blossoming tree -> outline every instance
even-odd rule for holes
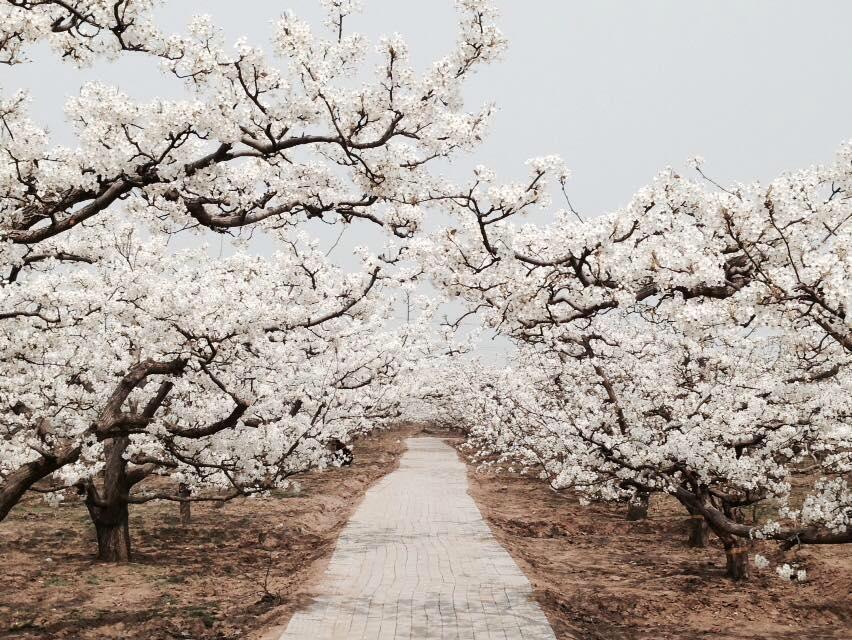
[[[459,1],[459,37],[455,48],[420,75],[413,70],[402,38],[382,38],[373,54],[365,37],[346,31],[346,19],[359,7],[346,0],[326,1],[328,36],[315,36],[307,23],[288,13],[274,26],[274,54],[285,61],[282,67],[242,40],[231,49],[208,17],[194,19],[187,34],[165,34],[156,26],[154,1],[3,1],[0,5],[0,62],[22,65],[31,45],[46,41],[66,64],[84,66],[96,59],[129,56],[157,65],[186,85],[186,99],[136,102],[115,87],[90,82],[65,107],[79,145],[74,148],[53,145],[47,132],[28,116],[28,95],[18,92],[0,96],[0,213],[2,420],[0,479],[0,519],[38,481],[51,476],[80,487],[97,530],[100,557],[115,561],[129,558],[128,504],[152,499],[205,500],[204,487],[218,488],[217,498],[267,491],[299,470],[328,463],[327,445],[398,414],[402,385],[398,373],[438,350],[423,327],[391,330],[386,327],[393,299],[390,283],[409,283],[416,273],[403,265],[404,244],[417,230],[426,205],[439,202],[455,191],[431,166],[474,146],[485,132],[491,107],[469,112],[460,96],[463,83],[481,65],[494,59],[505,45],[488,1]],[[365,256],[362,273],[344,274],[327,260],[308,231],[313,223],[373,225],[397,241],[376,257]],[[213,232],[232,236],[249,227],[278,243],[273,256],[217,258],[202,250],[185,252],[167,248],[166,239],[180,234],[184,245]],[[145,477],[165,472],[196,490],[191,495],[151,494],[140,483]]]
[[[0,473],[4,516],[32,483],[55,471],[63,486],[79,486],[98,532],[100,558],[120,561],[129,558],[128,505],[155,499],[179,500],[226,499],[279,488],[294,473],[331,463],[330,442],[341,441],[399,415],[398,373],[414,360],[428,359],[434,348],[429,332],[417,323],[392,331],[385,326],[394,304],[379,268],[349,276],[330,266],[314,244],[262,259],[241,254],[210,263],[203,251],[168,252],[162,241],[135,242],[130,229],[110,246],[104,244],[93,267],[64,273],[58,265],[28,275],[27,286],[3,287],[2,345],[6,369],[0,398],[10,409],[4,421]],[[148,491],[136,486],[151,474],[169,474],[193,490],[194,498]]]
[[[504,381],[499,403],[473,427],[474,439],[485,453],[501,453],[524,464],[534,463],[557,488],[570,486],[594,498],[625,499],[662,490],[676,497],[699,520],[692,541],[700,545],[706,525],[724,541],[731,577],[744,577],[747,567],[739,539],[770,537],[788,544],[849,542],[852,536],[848,481],[852,451],[852,432],[847,397],[850,384],[848,332],[850,213],[845,196],[849,181],[848,147],[843,147],[835,164],[779,178],[767,187],[749,184],[721,190],[704,178],[692,181],[666,170],[624,209],[583,223],[570,211],[560,212],[551,227],[521,227],[480,215],[502,199],[504,191],[479,184],[456,211],[467,220],[464,232],[448,231],[422,243],[421,258],[442,288],[465,299],[494,328],[517,342],[521,367],[513,374],[526,383]],[[781,504],[780,516],[769,522],[745,522],[743,508],[768,499]],[[803,504],[791,502],[791,484],[804,473],[815,479]]]

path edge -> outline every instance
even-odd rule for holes
[[[525,577],[530,585],[531,597],[531,602],[537,606],[549,624],[554,635],[559,640],[578,640],[576,636],[557,633],[559,620],[554,617],[551,611],[542,600],[543,592],[536,581],[533,569],[521,554],[514,551],[511,545],[505,544],[506,537],[503,532],[494,526],[489,516],[488,506],[478,499],[472,490],[474,484],[481,485],[480,474],[475,465],[459,446],[465,443],[465,437],[461,436],[446,439],[466,468],[468,484],[467,492],[496,541],[514,561],[518,569]]]
[[[399,469],[402,458],[408,450],[406,442],[409,438],[421,436],[423,427],[414,423],[405,423],[396,429],[392,428],[386,431],[398,430],[399,434],[399,440],[403,446],[393,465],[383,474],[378,476],[365,486],[363,492],[358,499],[351,504],[349,514],[343,523],[339,526],[334,544],[330,546],[328,553],[314,559],[310,564],[312,578],[304,583],[304,587],[298,595],[299,604],[286,611],[282,611],[280,616],[274,617],[275,626],[265,626],[245,635],[244,640],[278,640],[286,631],[293,616],[311,606],[317,596],[317,588],[324,576],[331,560],[336,550],[342,533],[352,516],[363,502],[368,492],[385,478]],[[363,444],[369,441],[369,434],[359,441]]]

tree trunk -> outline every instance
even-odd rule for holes
[[[180,502],[180,523],[183,525],[189,525],[191,521],[191,503],[187,501]],[[181,498],[189,498],[191,494],[189,487],[183,483],[179,483],[178,496]]]
[[[119,515],[117,520],[112,521],[102,520],[95,520],[98,546],[98,559],[105,562],[129,562],[131,558],[131,544],[130,540],[127,509],[125,504],[123,514]]]
[[[746,547],[738,545],[738,541],[734,538],[729,540],[723,540],[726,557],[726,576],[735,581],[747,580],[748,576],[748,551]]]
[[[629,521],[638,521],[646,519],[648,513],[650,498],[650,494],[643,492],[639,492],[629,503],[626,518]]]
[[[96,530],[98,547],[98,559],[107,562],[128,562],[131,558],[131,547],[129,531],[129,514],[127,497],[131,484],[127,477],[126,461],[123,455],[129,443],[129,437],[116,437],[105,442],[105,456],[106,460],[103,479],[103,493],[99,492],[92,481],[88,482],[86,489],[86,505]]]
[[[688,526],[688,539],[687,543],[689,547],[698,548],[702,548],[706,547],[709,533],[709,527],[704,517],[699,514],[691,514],[687,522]]]

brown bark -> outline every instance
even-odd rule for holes
[[[189,525],[191,521],[191,503],[188,501],[182,501],[180,504],[180,521],[182,525]],[[191,494],[189,487],[184,483],[179,483],[178,496],[183,499],[188,499]]]
[[[687,522],[688,530],[688,535],[687,546],[695,548],[702,548],[706,547],[709,533],[709,527],[706,520],[702,515],[693,513],[689,517]]]
[[[168,362],[144,361],[133,365],[117,385],[93,426],[98,438],[104,441],[105,463],[102,482],[102,491],[98,491],[93,480],[86,484],[86,504],[97,533],[98,559],[108,562],[128,562],[131,558],[131,545],[128,522],[129,496],[132,487],[146,477],[151,471],[151,465],[142,465],[129,472],[125,453],[129,443],[129,433],[147,426],[173,387],[173,383],[167,380],[161,383],[156,393],[149,401],[141,414],[133,412],[126,413],[122,408],[130,393],[151,375],[180,375],[187,364],[185,360],[178,359]]]
[[[643,492],[639,492],[629,503],[626,518],[629,521],[638,521],[646,519],[648,513],[650,498],[650,494]]]
[[[726,561],[726,576],[735,581],[740,581],[748,579],[748,552],[747,548],[738,545],[736,538],[723,539],[723,544],[725,549]]]
[[[77,460],[80,453],[80,447],[68,447],[57,453],[41,456],[36,460],[23,465],[8,475],[0,484],[0,523],[7,516],[10,511],[19,501],[24,494],[32,485],[48,476],[62,467]]]
[[[186,365],[185,359],[162,363],[147,360],[132,367],[118,384],[100,413],[94,427],[99,438],[106,439],[112,435],[111,431],[116,425],[145,427],[171,390],[172,382],[165,382],[141,415],[124,414],[121,409],[122,405],[132,391],[149,375],[180,374]],[[69,445],[55,452],[45,452],[37,459],[24,465],[7,475],[0,483],[0,523],[25,493],[36,483],[66,465],[76,462],[82,449],[78,446]]]
[[[94,522],[96,529],[98,548],[98,559],[105,562],[112,562],[116,563],[129,562],[131,558],[131,545],[128,521],[128,511],[126,503],[123,509],[118,509],[111,516],[115,519],[110,520],[102,516]]]
[[[738,522],[710,504],[705,503],[694,494],[680,486],[674,495],[684,505],[701,513],[707,521],[711,529],[721,537],[727,536],[751,539],[757,527]],[[845,544],[852,543],[852,526],[840,531],[833,531],[812,527],[797,529],[783,529],[767,534],[765,538],[780,541],[786,545],[803,544]]]
[[[90,516],[96,529],[98,548],[98,559],[107,562],[128,562],[131,558],[131,546],[128,522],[128,504],[127,497],[131,484],[127,476],[127,463],[124,457],[124,453],[129,443],[129,437],[123,436],[105,441],[105,455],[106,461],[103,478],[103,490],[99,492],[92,481],[88,484],[86,503]]]

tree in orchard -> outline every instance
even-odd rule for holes
[[[423,244],[422,258],[442,288],[463,298],[497,330],[517,341],[520,350],[549,360],[553,384],[520,414],[516,451],[522,459],[530,454],[529,439],[541,434],[542,442],[535,454],[552,446],[554,434],[565,440],[552,457],[564,467],[559,485],[593,484],[591,495],[610,499],[634,492],[664,491],[676,496],[693,515],[700,516],[727,546],[729,575],[742,578],[746,567],[736,539],[768,536],[788,544],[849,542],[850,536],[849,470],[852,445],[849,408],[844,402],[850,383],[844,325],[848,291],[842,283],[849,270],[849,211],[842,194],[849,179],[845,147],[836,165],[782,177],[763,190],[759,185],[720,190],[666,171],[621,211],[582,223],[570,212],[560,212],[551,227],[516,227],[482,215],[501,194],[492,187],[478,185],[456,211],[466,218],[465,234],[446,230]],[[743,523],[742,507],[767,499],[788,501],[790,477],[804,469],[818,478],[800,509],[790,503],[783,513],[789,523]],[[505,431],[477,435],[478,441],[502,443]],[[551,411],[547,427],[540,424],[544,407]]]
[[[29,277],[27,287],[3,287],[4,308],[13,309],[1,322],[5,371],[0,398],[12,411],[4,423],[2,489],[4,514],[21,497],[21,486],[31,485],[47,461],[56,461],[59,486],[80,486],[98,533],[100,558],[121,561],[129,558],[128,505],[158,499],[188,501],[229,498],[265,492],[281,485],[294,473],[330,463],[329,441],[341,441],[398,415],[399,399],[395,378],[408,361],[424,359],[434,349],[429,332],[417,323],[392,332],[384,327],[393,307],[388,285],[376,266],[368,268],[368,276],[344,274],[330,265],[315,245],[261,259],[240,254],[209,264],[204,251],[169,252],[162,241],[136,242],[129,229],[112,247],[104,243],[94,266],[69,272],[43,265]],[[192,489],[193,498],[149,492],[139,483],[153,474],[169,474]]]
[[[33,484],[55,473],[84,487],[104,558],[123,559],[130,553],[125,518],[133,487],[149,474],[166,472],[183,479],[228,488],[237,495],[263,490],[309,464],[322,464],[321,444],[329,432],[344,435],[392,412],[389,383],[417,340],[407,334],[379,331],[387,306],[364,316],[359,301],[373,302],[380,264],[373,263],[358,277],[336,273],[304,233],[308,221],[347,224],[362,220],[404,240],[416,233],[425,205],[442,201],[451,187],[430,166],[474,146],[485,132],[491,107],[468,113],[461,98],[461,86],[477,67],[494,59],[505,45],[487,1],[459,1],[460,31],[456,48],[419,75],[411,68],[405,43],[398,36],[380,41],[374,61],[364,36],[347,33],[343,23],[357,7],[352,2],[328,1],[330,37],[316,38],[308,25],[288,13],[274,28],[275,53],[287,63],[280,69],[245,41],[228,50],[218,29],[204,16],[193,21],[187,35],[165,35],[153,23],[154,2],[53,2],[10,0],[0,3],[0,61],[21,64],[30,45],[47,41],[70,64],[85,65],[100,57],[132,56],[158,64],[187,85],[188,99],[137,103],[114,87],[87,83],[65,109],[80,146],[52,147],[48,133],[27,116],[28,97],[21,91],[0,100],[0,255],[5,266],[2,289],[4,451],[0,492],[2,517]],[[156,238],[206,230],[233,235],[248,226],[278,240],[281,253],[264,260],[171,254]],[[138,237],[152,234],[155,240],[138,250],[122,227],[131,221]],[[350,78],[361,75],[365,82],[353,87]],[[178,300],[176,282],[188,288]]]
[[[495,461],[543,477],[557,490],[572,489],[588,500],[623,501],[636,494],[670,493],[691,513],[690,544],[703,546],[708,526],[724,543],[730,576],[739,579],[747,576],[747,546],[738,539],[769,537],[787,541],[800,534],[802,541],[832,541],[831,523],[780,529],[774,520],[754,520],[747,507],[766,504],[791,507],[791,485],[802,486],[817,465],[825,473],[838,472],[849,442],[835,422],[843,415],[831,414],[824,398],[843,391],[836,380],[804,385],[788,377],[796,364],[769,339],[754,339],[750,344],[730,336],[696,339],[639,325],[635,320],[619,326],[612,311],[573,337],[562,330],[558,352],[549,346],[521,344],[511,366],[472,373],[445,389],[439,416],[450,423],[464,425],[472,451],[486,461]],[[817,480],[805,505],[811,511],[822,488]]]
[[[357,88],[342,88],[355,68],[368,64],[365,38],[343,33],[343,20],[356,8],[349,3],[326,2],[334,27],[331,40],[314,39],[308,26],[288,14],[276,27],[276,49],[289,63],[283,71],[270,66],[260,51],[241,44],[229,55],[209,19],[197,19],[189,36],[165,36],[151,22],[152,2],[10,2],[0,3],[2,60],[9,64],[22,63],[28,45],[47,40],[68,62],[84,65],[101,56],[135,55],[160,63],[187,82],[195,100],[137,104],[114,88],[88,84],[66,109],[81,145],[77,149],[51,148],[48,134],[27,117],[27,97],[22,91],[2,100],[0,142],[5,160],[0,168],[0,250],[9,274],[6,282],[26,286],[20,274],[49,261],[91,262],[98,252],[81,237],[64,244],[63,234],[96,218],[116,222],[128,216],[153,232],[208,228],[223,232],[251,224],[286,239],[290,228],[303,226],[308,219],[349,222],[362,218],[404,236],[414,230],[419,214],[418,202],[440,197],[442,183],[428,172],[429,164],[472,146],[484,132],[489,110],[468,114],[460,98],[460,87],[479,65],[496,57],[504,41],[492,23],[493,11],[486,2],[460,2],[460,36],[457,48],[418,78],[408,66],[405,44],[397,39],[380,42],[382,65],[374,79]]]
[[[758,184],[719,188],[699,170],[702,180],[693,182],[667,170],[627,208],[602,225],[594,242],[559,258],[566,260],[558,275],[550,276],[560,287],[556,303],[574,314],[589,314],[637,301],[666,306],[665,318],[674,320],[680,332],[740,339],[746,350],[756,341],[753,333],[775,336],[769,354],[757,351],[755,357],[770,360],[783,353],[787,364],[775,367],[781,376],[770,398],[770,406],[783,406],[794,417],[810,396],[811,414],[797,417],[798,438],[831,438],[831,446],[812,445],[818,459],[812,472],[823,475],[797,515],[800,527],[776,532],[781,539],[798,542],[844,542],[850,540],[850,508],[848,488],[850,465],[850,410],[843,400],[850,385],[847,307],[849,290],[845,283],[850,271],[850,212],[845,194],[849,187],[849,146],[844,144],[833,163],[783,176],[764,187]],[[701,511],[711,524],[729,536],[751,536],[754,532],[720,516],[719,510]],[[772,439],[771,426],[757,420],[750,433],[741,434],[742,448],[751,449]],[[624,242],[634,245],[625,254]]]

